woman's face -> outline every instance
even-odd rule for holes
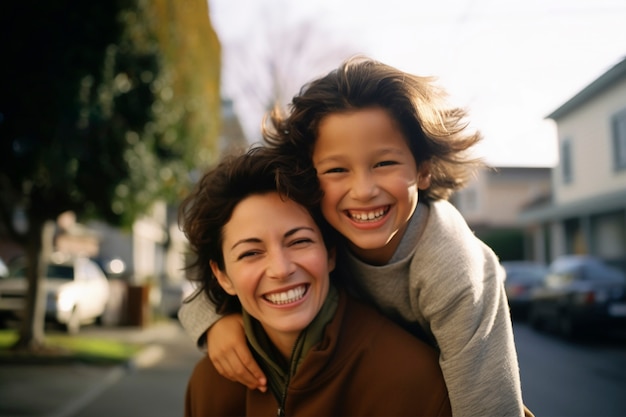
[[[328,293],[329,285],[329,273],[334,267],[334,254],[329,254],[324,244],[320,230],[307,210],[292,200],[282,199],[276,191],[269,193],[249,196],[236,206],[230,219],[223,229],[223,249],[225,270],[221,272],[213,261],[211,266],[220,284],[229,294],[238,296],[244,309],[261,323],[270,338],[276,343],[275,338],[296,337],[314,318],[321,308]]]

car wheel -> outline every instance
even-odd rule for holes
[[[566,312],[561,312],[558,317],[557,328],[559,334],[563,337],[567,339],[576,339],[579,335],[579,331],[577,325],[571,316]]]
[[[527,317],[529,325],[534,329],[538,331],[543,330],[544,324],[536,306],[531,305],[528,312],[528,317]]]
[[[75,306],[72,311],[72,312],[68,321],[65,325],[65,329],[68,334],[73,335],[78,334],[80,330],[81,323],[80,322],[80,317],[78,309],[79,308]]]

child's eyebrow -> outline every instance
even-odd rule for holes
[[[379,156],[396,155],[400,156],[405,154],[404,150],[395,147],[393,148],[385,148],[379,149],[375,151],[375,155]],[[331,155],[318,160],[313,162],[316,164],[329,163],[335,163],[342,162],[346,155],[344,154],[334,154],[336,155]]]
[[[333,155],[317,160],[316,163],[325,163],[338,162],[345,156],[340,154],[341,155]]]
[[[405,152],[401,149],[397,148],[385,148],[378,151],[379,154],[384,155],[391,154],[404,155]]]

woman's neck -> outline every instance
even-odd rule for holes
[[[269,339],[277,350],[286,361],[289,361],[295,344],[299,336],[300,332],[278,332],[273,329],[268,329],[264,327],[264,329]]]

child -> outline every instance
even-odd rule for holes
[[[283,155],[276,157],[265,148],[257,148],[239,156],[227,159],[205,175],[181,207],[181,223],[196,257],[197,278],[203,291],[222,313],[243,312],[246,337],[268,376],[270,392],[252,391],[219,375],[207,355],[197,364],[189,380],[185,402],[185,416],[249,416],[280,415],[349,416],[379,415],[392,416],[451,416],[451,409],[436,350],[410,335],[370,307],[363,305],[332,285],[329,276],[335,261],[334,252],[326,242],[331,237],[329,228],[318,213],[319,188],[316,182],[303,182],[291,170],[290,158]]]
[[[325,76],[310,83],[294,98],[287,119],[273,114],[274,131],[265,132],[268,144],[285,154],[292,154],[317,173],[323,194],[321,206],[324,217],[346,239],[340,250],[338,268],[346,268],[350,274],[346,284],[354,294],[379,308],[382,312],[416,334],[424,331],[440,351],[440,363],[449,391],[453,414],[459,416],[524,415],[519,370],[508,306],[503,286],[504,272],[492,250],[475,237],[460,214],[447,200],[451,193],[465,185],[480,163],[467,154],[481,138],[479,133],[468,129],[465,111],[447,105],[445,93],[434,85],[432,79],[411,75],[373,60],[358,57],[349,60]],[[241,338],[242,330],[234,331],[240,318],[230,315],[219,320],[207,304],[196,301],[182,306],[179,316],[187,331],[197,340],[213,324],[207,336],[209,355],[222,374],[253,387],[261,374]]]

